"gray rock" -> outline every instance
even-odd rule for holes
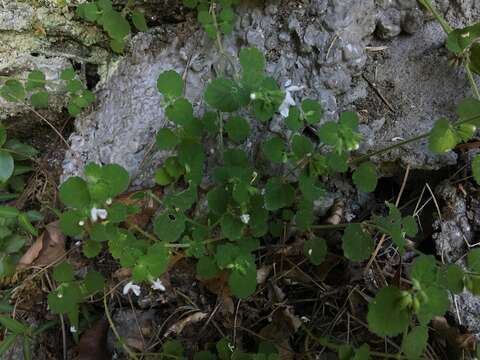
[[[401,31],[401,12],[394,8],[390,8],[383,12],[380,16],[378,20],[376,34],[382,39],[391,39],[399,35]]]

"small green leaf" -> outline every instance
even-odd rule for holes
[[[5,183],[12,175],[14,171],[14,161],[12,156],[9,152],[1,150],[0,151],[0,183]]]
[[[453,149],[457,144],[459,140],[457,135],[454,129],[448,120],[444,118],[442,118],[435,123],[430,133],[429,138],[429,149],[434,152],[441,153],[447,152]]]
[[[158,78],[157,83],[157,88],[159,92],[168,98],[176,98],[182,96],[183,91],[184,87],[184,82],[181,76],[177,72],[173,70],[169,70],[161,73]]]
[[[352,261],[363,261],[369,258],[373,251],[375,243],[371,236],[364,232],[360,224],[349,224],[345,230],[342,240],[343,241],[342,246],[344,253],[345,257]]]
[[[243,232],[246,225],[241,221],[239,217],[236,217],[230,214],[226,214],[222,217],[221,224],[221,228],[223,236],[228,239],[232,241],[238,240],[243,236]]]
[[[233,295],[239,298],[243,299],[247,298],[255,292],[257,283],[257,273],[255,263],[255,256],[248,254],[250,255],[241,255],[236,259],[234,267],[231,272],[228,281],[228,283]]]
[[[76,74],[73,68],[69,68],[62,70],[62,71],[60,75],[60,79],[66,81],[73,80],[76,76]]]
[[[222,187],[216,187],[207,193],[207,198],[209,209],[218,215],[222,215],[226,212],[228,204],[229,196],[228,192]]]
[[[84,282],[88,295],[91,295],[97,292],[101,292],[104,288],[105,280],[104,278],[99,272],[95,271],[89,271],[85,277]]]
[[[162,346],[162,355],[164,355],[165,356],[160,356],[160,360],[164,360],[178,359],[181,360],[185,358],[183,356],[184,350],[183,346],[180,341],[176,340],[166,340]]]
[[[180,213],[170,213],[164,212],[156,217],[154,221],[154,231],[161,241],[172,242],[178,240],[183,233],[185,229],[185,216]]]
[[[300,110],[296,107],[290,107],[289,112],[289,114],[286,120],[286,124],[289,130],[296,131],[297,131],[301,130],[304,126],[303,121],[300,116],[301,115]]]
[[[408,359],[415,360],[420,358],[423,354],[425,350],[427,345],[428,335],[428,328],[425,326],[417,326],[413,328],[403,340],[402,343],[402,352],[406,355]]]
[[[434,285],[422,290],[425,298],[425,300],[421,302],[420,309],[416,312],[418,320],[421,324],[426,325],[436,316],[443,316],[449,308],[450,303],[448,293],[446,289]]]
[[[243,118],[238,116],[235,116],[230,118],[227,122],[225,126],[225,130],[230,138],[234,141],[238,143],[243,143],[249,135],[250,130],[250,126],[248,122]]]
[[[205,92],[205,99],[208,105],[215,109],[225,112],[233,112],[239,109],[241,105],[242,101],[239,87],[235,82],[229,79],[225,78],[217,78],[209,83]]]
[[[474,249],[469,251],[467,259],[468,267],[470,271],[480,274],[480,249]]]
[[[305,136],[299,135],[294,135],[292,139],[292,150],[295,156],[299,159],[301,159],[308,156],[312,153],[313,149],[313,145],[311,141]]]
[[[291,185],[283,183],[283,181],[279,178],[275,177],[269,179],[266,185],[265,190],[265,208],[271,211],[275,211],[282,208],[290,206],[293,202],[295,198],[295,190]]]
[[[67,90],[71,93],[76,93],[82,90],[83,89],[83,85],[81,81],[77,79],[75,79],[67,81]]]
[[[83,254],[88,258],[93,258],[99,255],[102,249],[102,243],[91,240],[88,240],[83,243],[82,251],[83,249]]]
[[[173,180],[172,178],[164,167],[160,167],[155,171],[154,178],[156,183],[161,186],[166,186],[173,182]]]
[[[4,145],[7,139],[7,131],[5,126],[1,123],[0,124],[0,147]]]
[[[318,123],[323,115],[323,110],[319,102],[313,100],[307,99],[303,100],[301,105],[304,115],[306,122],[310,124],[314,124]]]
[[[321,238],[314,238],[305,241],[304,246],[304,253],[314,265],[319,265],[325,260],[327,253],[327,245],[325,239]]]
[[[410,278],[416,280],[423,286],[429,286],[437,282],[438,274],[435,257],[431,255],[422,255],[415,259],[412,265],[410,273]]]
[[[88,188],[86,182],[82,178],[74,176],[69,178],[60,186],[59,195],[61,201],[68,207],[80,209],[89,206],[90,202],[90,196]]]
[[[25,85],[26,90],[31,90],[39,88],[41,89],[45,87],[46,78],[42,71],[38,70],[33,70],[33,71],[29,73],[27,80],[26,87]]]
[[[448,264],[446,271],[446,287],[451,291],[456,294],[461,293],[464,289],[464,271],[459,265],[455,264]]]
[[[274,162],[279,163],[283,162],[284,157],[285,145],[284,141],[278,136],[274,136],[265,142],[262,147],[263,152],[267,160]]]
[[[20,226],[25,230],[32,234],[32,235],[36,236],[38,235],[38,231],[36,229],[31,223],[26,213],[20,213],[18,217],[18,221]]]
[[[17,335],[25,334],[29,331],[29,327],[21,322],[12,318],[4,316],[0,316],[0,324],[7,329],[13,333]]]
[[[67,313],[72,312],[78,309],[78,304],[80,301],[82,296],[80,290],[76,284],[64,283],[55,290],[48,294],[48,303],[50,310],[54,313],[59,314],[63,314]]]
[[[379,292],[374,299],[370,302],[367,316],[368,326],[370,330],[379,336],[395,336],[403,332],[409,324],[411,316],[407,308],[403,305],[405,301],[409,301],[406,293],[394,287],[384,287]]]
[[[88,21],[93,22],[97,20],[100,14],[96,4],[92,2],[93,3],[86,3],[78,5],[77,9],[76,10],[77,15],[83,18]]]
[[[62,262],[61,264],[55,267],[53,274],[53,278],[58,282],[70,282],[74,280],[74,270],[72,265],[66,262]]]
[[[162,128],[157,132],[156,139],[156,143],[159,150],[169,150],[174,149],[179,142],[179,140],[176,135],[173,131],[167,128]]]
[[[59,224],[60,228],[65,235],[70,236],[75,236],[80,235],[84,231],[83,227],[79,225],[82,220],[84,222],[85,217],[80,211],[74,210],[69,210],[65,212],[60,216]]]
[[[370,192],[374,191],[377,185],[377,175],[376,168],[374,164],[370,162],[364,162],[356,169],[352,176],[353,182],[361,192]]]
[[[132,21],[137,30],[144,32],[148,31],[148,28],[145,17],[143,13],[137,10],[134,10],[132,13]]]
[[[112,198],[124,192],[128,189],[130,180],[128,172],[121,166],[117,164],[107,164],[102,167],[102,178],[108,183],[109,187],[107,197]]]
[[[251,91],[255,90],[259,85],[263,79],[265,70],[265,58],[262,52],[256,48],[243,48],[239,54],[239,60],[242,67],[242,82],[250,87]]]
[[[23,85],[19,81],[15,80],[7,80],[4,84],[2,88],[0,88],[0,96],[2,96],[6,101],[11,102],[19,102],[23,101],[26,95],[25,89]]]
[[[206,280],[214,278],[218,275],[220,271],[214,259],[214,258],[207,256],[203,256],[198,261],[196,266],[196,270],[198,274],[201,278]]]
[[[191,123],[194,119],[193,111],[193,107],[189,101],[183,98],[178,99],[172,104],[167,107],[165,111],[167,116],[169,120],[178,125],[185,126]]]
[[[123,17],[121,13],[114,10],[108,10],[103,12],[102,19],[102,25],[104,29],[109,35],[113,39],[119,40],[123,40],[130,32],[130,26],[127,20]]]
[[[49,104],[49,93],[45,92],[39,92],[32,94],[30,98],[30,101],[33,107],[38,108],[47,108]]]

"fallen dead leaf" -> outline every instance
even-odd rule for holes
[[[65,254],[65,237],[59,228],[59,223],[56,221],[46,225],[45,230],[38,236],[36,240],[23,256],[20,260],[18,267],[20,269],[30,266],[46,266],[54,263],[60,260]]]
[[[102,319],[97,322],[92,328],[86,330],[82,335],[79,342],[78,347],[78,356],[77,360],[101,360],[112,359],[107,349],[107,338],[108,324],[106,320]]]
[[[441,337],[445,340],[452,350],[460,354],[466,351],[472,352],[475,351],[476,341],[476,337],[472,334],[462,334],[459,329],[455,327],[450,325],[447,320],[443,317],[435,317],[431,323],[432,327],[437,333]]]
[[[183,330],[187,325],[196,323],[206,318],[207,317],[207,313],[202,312],[198,311],[180,320],[168,328],[166,332],[165,333],[164,337],[168,337],[169,335],[174,334],[178,335],[182,333]]]
[[[129,228],[134,225],[144,228],[149,222],[159,208],[158,202],[151,198],[146,197],[138,199],[132,198],[136,193],[143,192],[146,190],[138,191],[129,192],[121,195],[116,199],[123,204],[129,206],[136,206],[141,210],[136,214],[129,215],[125,223],[125,227]],[[160,197],[162,194],[162,190],[158,187],[153,187],[155,188],[149,189],[155,196]]]

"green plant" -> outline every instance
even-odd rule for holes
[[[88,2],[78,5],[76,10],[76,14],[83,19],[95,23],[103,28],[110,38],[110,46],[112,50],[118,53],[122,53],[125,46],[125,40],[131,31],[131,26],[126,16],[130,16],[132,23],[138,31],[147,31],[148,29],[144,14],[138,10],[132,10],[133,1],[129,0],[127,4],[121,12],[114,9],[111,0],[97,0]]]
[[[47,88],[47,84],[56,85],[64,85],[68,95],[68,111],[71,116],[75,116],[79,115],[81,111],[90,105],[95,99],[93,93],[85,87],[78,77],[73,68],[67,68],[60,73],[59,80],[47,80],[44,73],[37,69],[30,72],[26,79],[20,79],[9,77],[0,77],[6,79],[0,89],[0,96],[9,102],[20,103],[27,104],[26,98],[33,108],[38,109],[47,108],[49,105],[50,94]]]
[[[37,230],[31,223],[42,219],[42,215],[34,211],[22,212],[15,208],[10,206],[0,206],[0,276],[4,277],[13,275],[15,272],[17,264],[22,254],[21,251],[26,243],[29,236],[32,235],[37,235]]]
[[[47,330],[57,323],[54,321],[49,321],[35,328],[25,323],[10,317],[0,316],[0,323],[9,333],[5,336],[0,344],[0,356],[4,355],[20,340],[22,344],[23,355],[24,359],[29,360],[33,359],[31,348],[31,345],[34,338]]]
[[[0,123],[0,202],[11,200],[17,197],[17,193],[23,192],[24,184],[24,175],[30,172],[32,169],[27,162],[37,155],[37,150],[30,146],[22,143],[14,139],[8,139],[6,127]]]
[[[53,274],[53,278],[58,284],[57,288],[48,294],[48,306],[53,313],[60,314],[67,314],[70,322],[70,331],[76,339],[78,339],[79,317],[79,306],[84,300],[99,292],[103,291],[104,287],[104,279],[102,275],[95,271],[89,271],[82,280],[76,280],[73,267],[68,262],[63,262],[55,267]]]

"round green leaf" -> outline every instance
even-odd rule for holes
[[[47,108],[49,104],[49,93],[45,92],[39,92],[31,95],[30,100],[31,104],[36,108]]]
[[[459,140],[457,135],[454,129],[448,120],[443,118],[437,121],[431,131],[429,137],[429,149],[434,152],[441,153],[447,152],[453,149],[457,144]]]
[[[368,259],[371,255],[373,251],[375,243],[371,236],[364,232],[360,224],[349,224],[345,230],[344,234],[342,238],[342,246],[344,253],[345,257],[352,261],[362,261]]]
[[[159,92],[168,98],[174,98],[179,97],[182,95],[184,87],[184,83],[182,78],[177,72],[173,70],[162,72],[159,76],[157,80],[157,88]]]
[[[164,167],[160,167],[155,171],[154,178],[156,183],[161,186],[165,186],[170,184],[173,180]]]
[[[319,122],[320,121],[323,114],[323,110],[319,102],[313,100],[307,99],[302,102],[301,106],[304,114],[304,117],[307,123],[311,124],[315,124]]]
[[[109,183],[109,197],[112,198],[124,192],[128,189],[129,185],[129,175],[127,171],[121,166],[117,164],[109,164],[103,166],[102,171],[102,178]]]
[[[167,107],[165,111],[167,116],[169,120],[178,125],[185,126],[189,124],[194,121],[193,108],[190,102],[183,98],[178,99],[172,104]]]
[[[17,80],[7,80],[4,84],[2,88],[0,88],[0,96],[2,96],[6,101],[11,102],[19,102],[23,101],[26,95],[26,93],[23,85]]]
[[[86,182],[82,178],[74,176],[69,178],[60,186],[59,195],[61,201],[68,207],[80,209],[86,207],[90,205],[90,196],[88,188]]]
[[[84,231],[83,227],[78,224],[82,221],[85,221],[85,218],[80,211],[74,210],[69,210],[65,212],[60,216],[59,224],[60,228],[65,235],[70,236],[75,236],[80,235]]]
[[[267,210],[274,211],[286,207],[290,206],[293,202],[295,198],[295,190],[291,185],[283,183],[283,181],[279,178],[270,178],[267,183],[265,189],[265,207]]]
[[[237,143],[241,143],[245,141],[249,134],[250,130],[250,126],[248,122],[243,118],[238,116],[234,116],[228,120],[225,126],[225,130],[230,138]]]
[[[217,78],[209,83],[206,90],[205,95],[205,99],[208,105],[218,110],[225,112],[233,112],[239,109],[241,102],[241,98],[237,84],[233,81],[229,79],[223,78]]]
[[[274,136],[268,140],[262,145],[262,149],[265,156],[267,160],[274,162],[279,163],[283,162],[284,158],[285,144],[283,140],[278,136]]]
[[[234,216],[230,214],[226,214],[222,217],[221,224],[221,228],[223,236],[232,241],[238,240],[243,236],[243,232],[245,227],[245,225],[239,218]]]
[[[407,327],[409,325],[411,316],[407,308],[401,306],[405,300],[405,293],[398,289],[393,287],[384,287],[379,292],[374,299],[370,302],[367,316],[368,326],[371,331],[381,337],[388,336],[395,336],[403,332]]]
[[[63,262],[54,268],[53,277],[57,282],[70,282],[74,280],[74,270],[72,265],[66,262]]]
[[[301,135],[295,135],[292,139],[292,150],[295,156],[300,159],[306,157],[313,152],[313,145],[311,141],[305,136]]]
[[[179,140],[176,135],[173,131],[167,128],[162,128],[157,132],[156,139],[156,143],[159,150],[167,150],[174,149],[179,142]]]
[[[327,253],[327,245],[325,239],[321,238],[314,238],[305,241],[304,246],[304,253],[314,265],[319,265],[325,260]]]
[[[185,229],[185,215],[178,213],[163,213],[155,218],[154,223],[154,231],[161,241],[172,242],[178,240],[183,233]]]
[[[145,17],[143,13],[137,10],[134,10],[132,13],[132,21],[137,30],[144,32],[148,31],[148,28]]]
[[[38,70],[34,70],[29,73],[27,80],[26,86],[26,90],[32,90],[38,88],[44,88],[46,79],[45,76],[42,71]]]
[[[355,171],[352,176],[353,183],[355,184],[360,191],[365,192],[370,192],[374,191],[377,185],[377,175],[376,168],[374,164],[370,162],[365,162],[360,165]]]
[[[255,264],[255,260],[254,256],[250,255],[239,256],[239,257],[236,261],[235,267],[234,267],[229,276],[228,283],[231,291],[233,295],[239,298],[243,299],[247,298],[255,292],[257,283],[257,273]]]
[[[454,293],[457,294],[461,293],[464,289],[464,272],[462,268],[458,265],[454,264],[448,264],[446,271],[446,284],[448,289]]]
[[[220,270],[219,269],[215,262],[214,258],[206,256],[202,256],[197,263],[196,268],[198,275],[202,278],[206,280],[214,278],[218,275]]]
[[[402,345],[402,352],[406,355],[409,360],[415,360],[420,358],[423,354],[425,350],[427,345],[428,335],[428,328],[425,326],[417,326],[413,328],[403,340]]]
[[[130,32],[130,26],[127,20],[123,17],[121,13],[113,10],[108,10],[103,13],[102,20],[102,24],[104,29],[109,35],[113,39],[119,40],[123,40]]]

